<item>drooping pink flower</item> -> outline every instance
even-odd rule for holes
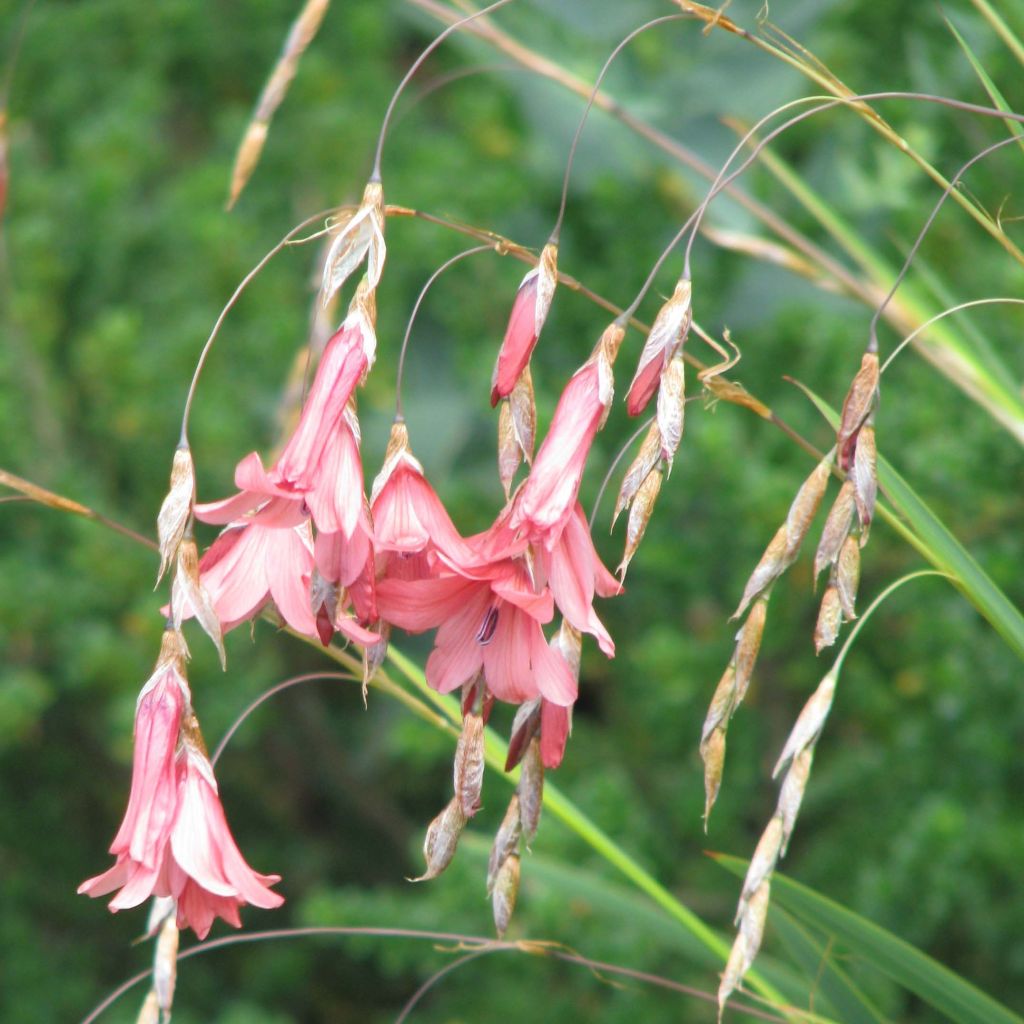
[[[491,406],[510,394],[529,361],[549,311],[557,282],[557,247],[550,243],[544,249],[537,267],[525,275],[517,291],[503,343],[499,352],[492,378]]]
[[[284,898],[267,888],[281,879],[256,873],[245,862],[230,833],[219,799],[212,769],[202,747],[184,675],[184,641],[176,630],[167,630],[155,673],[143,688],[137,707],[132,787],[127,812],[110,850],[117,862],[108,871],[83,883],[78,891],[96,898],[120,889],[110,904],[111,911],[133,908],[151,896],[175,898],[178,927],[191,926],[202,940],[217,915],[239,927],[238,908],[246,903],[266,908],[279,906]]]
[[[511,524],[548,546],[554,544],[572,513],[577,498],[585,464],[595,437],[603,422],[612,401],[613,387],[610,369],[602,359],[591,359],[572,376],[559,400],[548,432],[519,495]]]

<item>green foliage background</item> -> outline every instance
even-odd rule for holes
[[[163,495],[188,378],[208,329],[240,278],[293,223],[319,208],[358,198],[388,95],[437,26],[399,1],[336,0],[273,124],[262,162],[234,214],[222,210],[235,149],[298,4],[281,0],[50,1],[34,9],[10,93],[10,189],[0,313],[0,465],[148,533]],[[705,838],[697,741],[706,704],[732,646],[728,614],[811,463],[784,435],[738,407],[690,405],[682,451],[622,596],[600,612],[620,644],[614,663],[587,647],[573,739],[557,781],[587,813],[710,923],[727,935],[738,884],[703,856],[706,847],[747,856],[776,799],[768,772],[797,711],[824,670],[810,643],[816,609],[806,557],[776,590],[754,687],[732,726],[724,789]],[[922,947],[1010,1005],[1024,1006],[1024,913],[1021,908],[1024,699],[1019,661],[954,591],[933,579],[903,589],[870,625],[847,664],[785,870]],[[141,913],[109,914],[73,889],[101,869],[128,790],[134,699],[155,658],[161,625],[153,554],[95,525],[22,502],[0,505],[0,866],[2,874],[0,1019],[76,1021],[121,979],[148,964]],[[244,725],[217,770],[230,821],[249,861],[284,875],[281,913],[245,912],[248,929],[315,923],[489,931],[483,860],[508,792],[491,776],[471,842],[439,881],[410,887],[424,826],[448,798],[451,743],[378,694],[364,711],[356,686],[318,682],[273,700]],[[384,151],[387,199],[479,225],[539,248],[553,223],[567,145],[583,102],[462,38],[441,50],[420,83],[474,66],[482,69],[406,106]],[[485,527],[499,507],[488,377],[522,265],[487,255],[452,270],[430,294],[413,335],[405,397],[414,448],[465,532]],[[885,379],[879,445],[1013,599],[1021,600],[1020,448],[1008,433],[910,351]],[[176,1022],[386,1021],[449,954],[399,940],[316,940],[227,949],[182,965]],[[734,375],[820,447],[829,431],[781,374],[792,374],[837,405],[858,363],[870,312],[791,275],[698,242],[694,268],[697,318],[711,331],[728,325],[745,356]],[[231,313],[199,390],[192,431],[201,500],[228,494],[236,460],[274,443],[281,383],[307,333],[316,251],[304,247],[279,256]],[[576,163],[560,266],[618,304],[627,304],[702,186],[607,115],[593,113]],[[641,36],[612,71],[607,88],[626,106],[715,163],[734,143],[721,115],[752,119],[809,88],[795,73],[730,37],[681,22]],[[693,957],[684,939],[555,821],[545,821],[529,858],[512,935],[559,940],[584,953],[714,990],[716,966]],[[770,14],[857,89],[920,88],[985,103],[980,85],[931,4],[778,0]],[[615,987],[579,968],[501,953],[455,971],[414,1013],[418,1020],[712,1020],[703,1004],[637,986]],[[936,188],[849,112],[833,112],[796,131],[776,148],[892,262],[898,262],[937,195]],[[396,349],[418,287],[464,241],[426,223],[393,220],[380,298],[379,361],[362,400],[366,472],[376,472],[391,417]],[[197,710],[212,743],[253,696],[288,675],[325,666],[315,652],[261,624],[228,637],[228,673],[197,635],[191,672]],[[521,0],[498,19],[516,36],[590,81],[617,39],[668,4]],[[1020,292],[1020,269],[963,214],[945,211],[920,259],[955,299]],[[543,418],[607,320],[582,298],[560,291],[533,366]],[[885,109],[914,146],[949,173],[1003,127],[905,102]],[[964,2],[948,10],[1014,108],[1024,109],[1021,68]],[[1020,214],[1018,150],[1005,150],[971,175],[970,191],[1008,218]],[[866,551],[861,605],[920,559],[880,524]],[[1024,372],[1018,312],[984,311],[970,320],[1019,380]],[[751,171],[745,186],[815,238],[822,232],[767,173]],[[588,503],[631,425],[616,409],[583,490]],[[862,979],[893,1020],[932,1018],[875,976]],[[721,202],[714,223],[756,232],[739,207]],[[620,392],[642,340],[632,332],[620,361]],[[611,565],[621,549],[621,526],[597,542]],[[729,14],[751,25],[761,3],[736,0]],[[0,16],[2,38],[12,40],[18,12],[11,2]],[[134,1020],[135,993],[103,1019]],[[1003,15],[1024,32],[1024,9],[1007,2]],[[417,657],[429,650],[422,638],[399,641]],[[669,265],[657,283],[667,293],[679,264]]]

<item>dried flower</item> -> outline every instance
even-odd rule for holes
[[[465,817],[470,818],[479,810],[485,764],[484,753],[484,725],[482,717],[478,714],[471,713],[464,716],[454,761],[454,790]]]
[[[853,463],[853,456],[858,434],[878,401],[879,363],[877,352],[868,350],[863,356],[861,366],[853,381],[844,401],[839,428],[837,434],[837,446],[839,465],[842,470],[848,472]]]
[[[410,881],[416,882],[433,879],[442,873],[454,857],[458,841],[466,824],[466,820],[459,798],[454,796],[447,806],[428,826],[423,849],[427,869],[423,875]]]
[[[814,632],[814,641],[816,654],[820,654],[823,649],[832,645],[836,642],[842,622],[842,604],[837,586],[831,580],[823,596]]]
[[[160,560],[157,581],[158,585],[174,558],[191,516],[195,498],[195,469],[189,446],[183,443],[175,450],[170,478],[170,489],[161,506],[157,520]]]
[[[539,742],[535,737],[528,746],[521,763],[521,773],[517,788],[519,800],[520,818],[524,840],[527,846],[532,842],[539,826],[543,800],[544,768]]]
[[[176,629],[180,630],[182,621],[193,616],[214,643],[219,655],[222,668],[227,666],[221,624],[209,594],[200,579],[198,549],[193,538],[182,539],[178,546],[176,569],[172,585],[171,608],[171,617]]]
[[[379,284],[386,255],[384,236],[384,213],[382,184],[371,181],[366,185],[361,203],[357,211],[349,218],[333,241],[325,261],[322,288],[324,306],[328,303],[355,269],[367,258],[367,285],[371,291]]]
[[[489,857],[487,877],[487,894],[492,895],[499,870],[508,858],[517,852],[522,832],[518,794],[513,794],[501,824],[495,836]]]
[[[850,530],[855,502],[853,481],[847,479],[843,484],[830,510],[824,525],[815,557],[814,572],[815,577],[819,576],[822,570],[836,563],[839,553]]]

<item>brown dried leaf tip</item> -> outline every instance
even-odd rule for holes
[[[161,506],[157,520],[160,560],[157,580],[158,584],[173,560],[190,520],[195,499],[195,469],[189,446],[183,443],[176,449],[172,464],[169,490]]]

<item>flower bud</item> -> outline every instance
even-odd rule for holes
[[[800,807],[813,762],[814,750],[812,745],[800,751],[792,760],[781,787],[778,800],[777,811],[782,821],[782,839],[779,856],[785,856]]]
[[[454,763],[454,790],[464,815],[467,819],[473,816],[479,810],[485,764],[484,755],[484,727],[482,718],[479,714],[471,713],[463,717],[463,725],[457,745]]]
[[[860,543],[862,547],[866,543],[869,529],[873,516],[877,493],[877,459],[874,427],[869,423],[863,426],[857,437],[852,474],[857,511],[861,527]]]
[[[499,869],[492,890],[492,909],[496,931],[499,939],[503,938],[508,926],[516,904],[520,880],[520,857],[513,853],[504,860]]]
[[[187,444],[182,444],[175,450],[170,478],[170,488],[161,506],[157,520],[160,561],[157,583],[158,585],[174,557],[185,532],[195,502],[195,471],[190,449]]]
[[[754,603],[743,626],[737,635],[737,644],[734,659],[735,665],[734,706],[738,705],[745,696],[759,651],[764,629],[768,602],[766,597],[762,597]]]
[[[841,548],[835,571],[835,582],[844,618],[849,621],[856,618],[855,604],[860,575],[860,544],[857,537],[849,535]]]
[[[786,568],[795,560],[803,541],[816,515],[829,481],[833,457],[830,452],[815,468],[800,488],[789,510],[785,526],[787,538],[785,556]]]
[[[664,474],[659,467],[651,471],[641,485],[630,508],[627,525],[625,549],[622,560],[616,570],[623,581],[630,562],[634,556],[642,540],[659,494]]]
[[[830,671],[824,678],[801,710],[773,771],[773,778],[777,777],[790,760],[802,751],[813,746],[819,735],[830,710],[835,693],[836,679],[834,671]]]
[[[731,618],[736,619],[743,614],[751,600],[763,593],[788,566],[786,555],[788,544],[787,526],[783,524],[773,537],[747,582],[739,605]]]
[[[454,797],[445,808],[428,826],[423,849],[427,869],[423,875],[411,880],[416,882],[433,879],[442,873],[454,857],[458,842],[467,821],[458,797]]]
[[[647,338],[633,379],[627,394],[627,410],[630,416],[636,416],[645,408],[654,394],[660,378],[673,356],[684,342],[692,321],[691,298],[691,282],[681,278],[676,284],[673,294],[658,312]]]
[[[723,771],[726,747],[726,734],[724,726],[719,725],[710,732],[700,745],[700,751],[704,766],[705,799],[704,822],[705,832],[710,813],[716,801],[720,788]]]
[[[685,409],[685,364],[680,353],[671,359],[662,375],[658,393],[656,421],[661,437],[661,454],[667,465],[669,472],[683,434]]]
[[[728,721],[736,707],[736,675],[734,661],[730,661],[717,686],[708,709],[702,730],[702,744],[706,741],[713,731]]]
[[[751,858],[743,886],[736,916],[735,923],[739,924],[749,901],[766,880],[770,878],[778,860],[781,847],[783,824],[781,818],[777,815],[772,817],[763,833]]]
[[[879,378],[879,362],[877,353],[869,351],[864,354],[861,366],[853,381],[845,399],[841,415],[840,425],[837,434],[837,449],[840,468],[847,473],[850,469],[853,461],[854,447],[857,443],[857,436],[867,418],[877,403]]]

